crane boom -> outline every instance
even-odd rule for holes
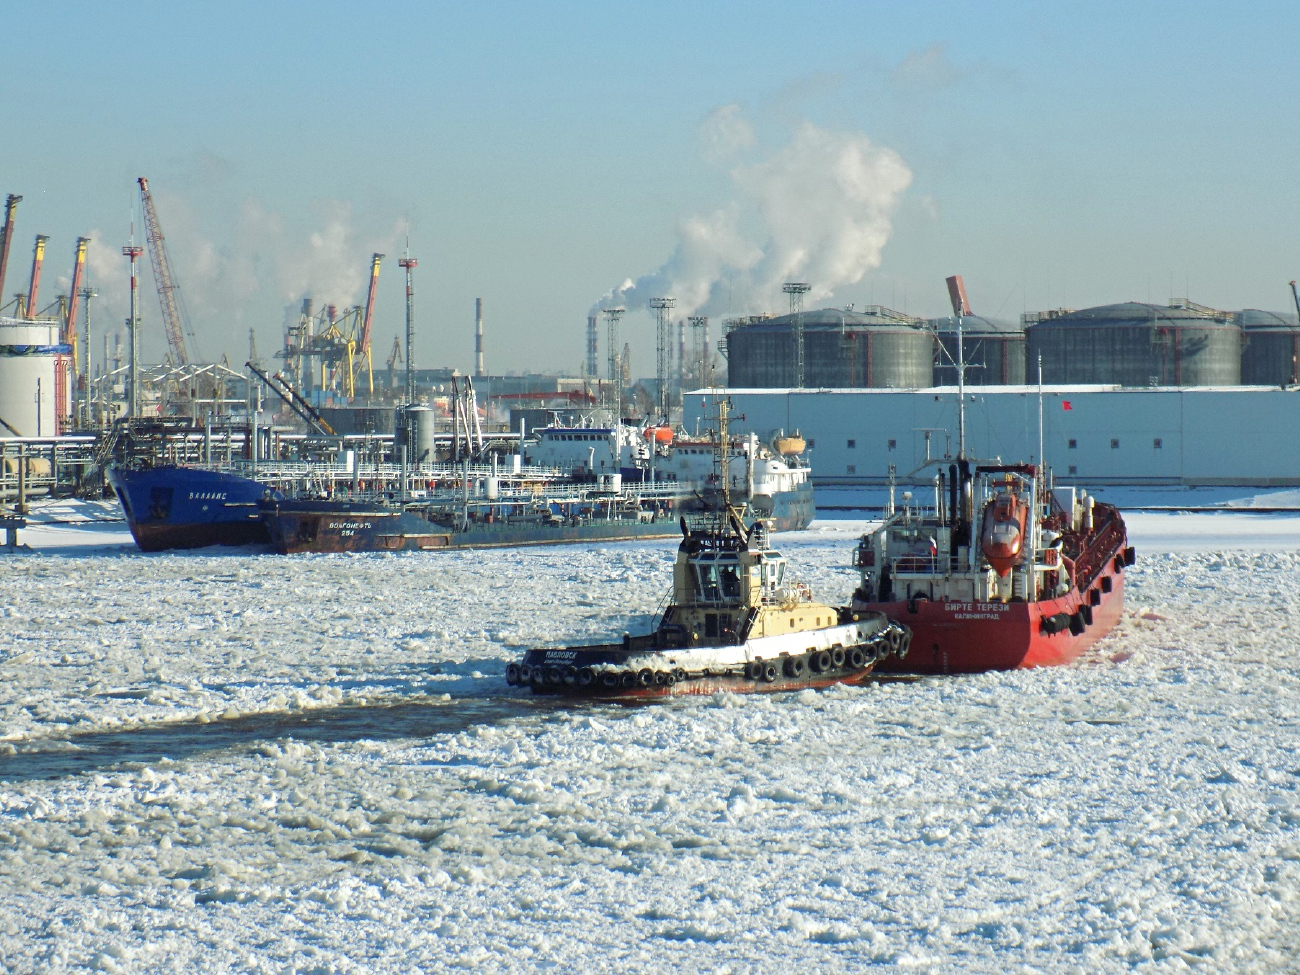
[[[0,232],[0,303],[2,303],[3,288],[11,246],[14,227],[14,215],[17,205],[22,199],[21,195],[9,194],[6,201],[4,229]]]
[[[369,357],[373,313],[377,288],[377,283],[381,261],[384,255],[375,252],[372,257],[371,276],[358,350],[361,355]]]
[[[1297,292],[1297,283],[1294,279],[1289,282],[1292,292],[1295,305],[1297,310],[1298,320],[1300,320],[1300,292]]]
[[[153,269],[168,341],[170,357],[174,366],[186,365],[189,361],[185,343],[184,330],[177,293],[177,287],[172,272],[164,236],[158,220],[153,200],[145,177],[139,177],[137,181],[140,189],[146,227],[146,239]]]
[[[76,245],[72,281],[69,291],[66,319],[64,323],[64,335],[61,342],[74,345],[74,365],[78,361],[75,348],[76,342],[76,319],[82,288],[87,249],[90,238],[78,237]]]

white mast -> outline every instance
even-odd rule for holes
[[[957,317],[957,343],[958,359],[957,366],[959,393],[959,445],[958,458],[965,458],[965,415],[964,372],[965,368],[962,321],[962,316],[959,310]]]

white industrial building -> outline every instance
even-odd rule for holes
[[[1133,387],[1078,385],[1042,388],[1042,452],[1059,481],[1106,485],[1183,485],[1300,486],[1300,390],[1295,387]],[[879,485],[888,481],[891,465],[901,482],[929,457],[955,455],[958,441],[958,391],[951,386],[920,389],[734,389],[717,391],[731,399],[737,427],[767,435],[778,430],[801,432],[807,441],[814,482],[823,486]],[[1038,462],[1040,395],[1034,386],[967,387],[966,433],[968,457],[1008,462]],[[689,431],[712,427],[713,391],[700,390],[684,396],[684,424]]]

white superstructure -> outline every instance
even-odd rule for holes
[[[526,462],[595,477],[618,472],[624,480],[676,483],[697,487],[715,486],[717,475],[717,443],[708,439],[677,436],[665,427],[640,428],[625,423],[617,426],[555,426],[535,429],[536,441],[526,448]],[[798,490],[809,482],[809,467],[796,455],[783,455],[752,433],[734,443],[728,458],[729,488],[743,494],[772,496]]]

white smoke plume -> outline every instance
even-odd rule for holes
[[[314,297],[317,309],[333,303],[342,311],[364,300],[370,277],[370,255],[375,252],[397,255],[408,228],[405,220],[355,220],[350,204],[325,201],[310,218],[293,222],[252,198],[233,199],[217,190],[201,193],[180,191],[157,181],[152,186],[187,319],[204,359],[214,359],[225,353],[241,363],[247,350],[249,325],[256,327],[259,350],[264,356],[282,343],[281,310],[287,301],[296,309],[302,297]],[[129,309],[128,262],[120,253],[127,236],[122,230],[106,233],[97,229],[88,233],[87,279],[98,292],[92,309],[95,331],[121,331]],[[167,349],[148,250],[138,260],[142,352],[147,362],[162,358]],[[135,242],[144,247],[144,234],[137,214]]]
[[[744,314],[779,309],[782,283],[796,280],[810,283],[809,301],[823,300],[845,285],[853,284],[881,263],[881,254],[891,234],[893,213],[913,178],[910,170],[894,150],[875,145],[862,133],[831,131],[806,122],[798,125],[787,144],[762,158],[750,160],[755,143],[752,130],[733,105],[712,113],[701,134],[707,156],[714,159],[739,157],[729,172],[737,199],[707,216],[692,216],[680,222],[675,250],[659,269],[611,290],[595,307],[620,304],[630,309],[645,308],[652,297],[675,296],[677,314]]]

